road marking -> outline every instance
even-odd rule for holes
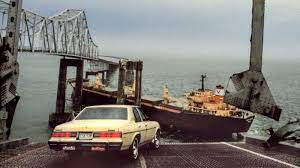
[[[141,168],[147,168],[146,161],[143,155],[141,154],[139,157],[140,165],[141,163]]]
[[[300,168],[300,167],[286,162],[270,157],[256,152],[246,149],[240,147],[224,142],[221,143],[234,148],[237,149],[253,154],[261,157],[267,159],[271,160],[278,163],[283,164],[287,166],[289,166],[295,168]]]
[[[224,143],[221,142],[172,142],[168,143],[162,143],[160,144],[164,146],[171,145],[220,145]],[[244,142],[232,142],[230,143],[237,144],[244,144]]]

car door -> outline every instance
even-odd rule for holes
[[[146,132],[146,137],[147,141],[152,140],[154,138],[155,132],[155,128],[152,122],[152,121],[147,120],[147,118],[145,114],[142,110],[141,108],[137,107],[137,109],[139,112],[143,121],[144,121],[147,131]]]
[[[147,134],[146,132],[147,128],[145,124],[142,119],[140,114],[136,107],[133,107],[133,112],[135,119],[136,125],[135,123],[136,127],[136,129],[139,133],[140,131],[141,136],[140,143],[144,143],[147,139],[145,138],[147,138]]]

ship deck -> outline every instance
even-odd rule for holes
[[[1,163],[0,162],[0,167],[49,167],[53,167],[57,168],[62,167],[70,167],[72,168],[81,167],[143,167],[156,168],[163,167],[177,168],[188,167],[267,167],[277,168],[291,167],[300,168],[300,153],[292,155],[262,148],[244,143],[211,142],[213,143],[164,143],[159,150],[150,150],[146,147],[143,147],[140,152],[140,156],[138,160],[134,162],[128,160],[125,154],[106,153],[90,154],[86,154],[79,158],[69,159],[64,152],[56,152],[51,150],[46,146],[9,159]]]

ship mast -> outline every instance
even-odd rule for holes
[[[201,75],[201,81],[200,79],[202,86],[201,90],[204,91],[205,90],[204,83],[204,79],[208,76],[204,75]]]

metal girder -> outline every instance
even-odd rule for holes
[[[262,65],[263,43],[264,19],[264,14],[265,0],[253,0],[252,19],[252,27],[251,44],[250,61],[250,65],[249,70],[239,73],[233,74],[230,78],[236,90],[236,93],[230,93],[226,91],[224,102],[235,106],[239,108],[251,111],[255,113],[261,114],[271,118],[278,121],[280,117],[281,111],[281,107],[277,106],[267,83],[262,73]]]
[[[274,132],[273,128],[269,128],[268,130],[270,134],[270,136],[264,145],[266,146],[264,147],[270,148],[279,144],[280,141],[294,141],[298,143],[300,142],[300,134],[297,134],[297,132],[300,133],[300,120],[298,119],[294,120],[291,120],[287,123],[275,131]]]
[[[1,91],[1,96],[5,96],[5,98],[1,99],[1,107],[3,106],[15,98],[16,94],[16,89],[19,73],[19,65],[17,61],[18,46],[19,40],[19,32],[20,18],[22,7],[22,0],[12,0],[8,5],[6,9],[7,11],[7,17],[6,19],[7,23],[6,32],[2,32],[6,34],[1,34],[1,38],[5,36],[5,40],[1,41],[1,46],[7,46],[1,52],[1,56],[6,56],[7,60],[3,62],[2,61],[0,65]]]
[[[226,92],[224,102],[235,106],[239,108],[251,111],[255,113],[261,114],[271,118],[277,121],[279,120],[281,112],[281,107],[277,106],[267,83],[262,73],[252,70],[248,70],[237,74],[233,74],[230,78],[234,85],[237,92],[233,93]]]
[[[50,53],[54,55],[60,55],[58,56],[68,57],[68,56],[79,59],[90,60],[89,63],[93,62],[90,67],[95,68],[95,70],[103,69],[104,64],[108,64],[107,67],[111,64],[116,64],[112,62],[103,61],[103,59],[100,59],[99,50],[98,46],[95,43],[91,35],[87,21],[86,15],[84,10],[76,9],[67,9],[61,12],[56,15],[49,17],[42,16],[27,10],[22,9],[21,14],[18,18],[20,23],[19,30],[20,33],[18,37],[19,43],[16,49],[22,52],[37,52]],[[7,20],[8,9],[9,3],[2,0],[0,0],[0,14],[3,13],[2,21],[2,28],[0,33],[1,37],[5,36],[6,30],[5,24],[3,22]]]
[[[21,42],[19,46],[20,51],[34,51],[50,53],[59,53],[77,55],[83,58],[97,58],[98,52],[98,47],[93,40],[90,33],[85,12],[84,10],[72,9],[68,9],[54,16],[50,17],[45,17],[23,9],[21,20],[22,19],[20,40]]]
[[[24,52],[39,52],[50,53],[53,55],[57,55],[65,57],[88,60],[90,64],[90,70],[97,71],[106,70],[110,66],[117,66],[118,62],[107,61],[101,58],[98,47],[93,40],[88,25],[86,15],[84,10],[76,9],[67,9],[51,17],[46,17],[21,8],[21,13],[18,19],[19,23],[18,32],[20,32],[18,36],[19,41],[19,45],[14,45],[14,49]],[[6,36],[7,29],[5,26],[4,22],[8,20],[8,8],[10,3],[0,0],[0,15],[2,12],[2,28],[0,33],[1,37]]]
[[[19,99],[16,89],[19,75],[19,65],[17,61],[18,45],[19,41],[19,37],[20,19],[22,7],[22,0],[11,0],[9,4],[0,0],[0,10],[3,14],[2,21],[2,25],[6,22],[5,32],[2,26],[1,29],[0,57],[0,103],[0,141],[5,140],[9,137],[11,124],[13,118],[16,105]]]

